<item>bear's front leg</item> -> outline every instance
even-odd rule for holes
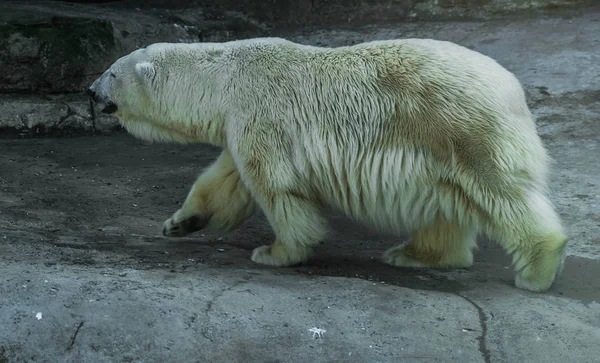
[[[309,193],[305,183],[289,159],[289,145],[284,145],[281,134],[272,134],[265,132],[261,137],[255,139],[255,135],[245,135],[241,139],[237,148],[238,169],[269,222],[274,231],[276,238],[273,244],[256,248],[252,254],[251,260],[257,263],[274,266],[290,266],[304,262],[311,256],[312,246],[320,242],[326,233],[327,222],[317,202]]]
[[[163,224],[163,235],[173,237],[180,237],[208,227],[221,231],[229,231],[236,228],[254,213],[256,206],[251,194],[242,181],[228,149],[224,149],[218,159],[198,177],[190,191],[182,207],[177,211]]]
[[[272,245],[258,247],[252,252],[251,260],[257,263],[274,266],[290,266],[304,262],[312,255],[312,246],[320,242],[326,232],[326,221],[323,217],[320,210],[312,203],[295,193],[281,190],[263,190],[257,191],[256,195],[262,209],[275,233],[276,239]]]

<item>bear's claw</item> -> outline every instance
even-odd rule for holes
[[[254,249],[251,258],[252,261],[256,263],[272,266],[283,267],[296,265],[305,262],[309,257],[311,255],[312,249],[308,247],[303,247],[291,248],[283,244],[277,242],[272,245],[258,247]]]
[[[384,252],[382,259],[383,262],[389,265],[407,268],[428,268],[449,269],[470,268],[473,264],[473,258],[470,250],[466,250],[461,253],[457,253],[453,255],[442,255],[442,258],[427,262],[410,256],[407,252],[408,244],[403,244],[398,246],[391,248]]]
[[[174,222],[174,217],[169,218],[163,225],[162,234],[168,237],[182,237],[202,229],[208,224],[210,218],[203,218],[199,216],[192,216],[179,222]]]
[[[420,268],[428,267],[422,263],[410,257],[405,254],[405,245],[401,245],[389,249],[385,251],[382,257],[382,261],[386,264],[399,267]]]

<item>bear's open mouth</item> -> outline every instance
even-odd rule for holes
[[[112,102],[109,102],[101,111],[102,113],[111,114],[117,111],[118,108],[117,105]]]

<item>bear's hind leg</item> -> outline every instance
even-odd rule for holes
[[[466,268],[471,266],[473,262],[473,255],[472,251],[476,246],[476,229],[469,226],[463,226],[455,222],[444,220],[438,220],[437,222],[417,230],[413,232],[408,242],[392,248],[386,251],[383,256],[383,262],[392,265],[400,267],[415,267],[449,269],[454,268]]]
[[[504,218],[495,218],[487,227],[487,233],[501,244],[512,256],[514,267],[517,273],[515,280],[515,286],[522,289],[537,292],[542,292],[548,290],[562,270],[568,238],[564,233],[560,220],[549,199],[539,191],[528,191],[526,202],[512,202],[510,211],[503,213]]]
[[[198,177],[190,191],[182,207],[170,218],[163,224],[163,236],[181,237],[207,227],[213,228],[222,231],[229,231],[236,228],[254,213],[256,205],[250,192],[243,183],[239,173],[228,150],[224,149],[222,153],[216,161]]]

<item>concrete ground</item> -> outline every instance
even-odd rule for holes
[[[259,266],[248,260],[253,248],[270,242],[273,234],[262,216],[256,215],[233,234],[220,235],[206,231],[179,240],[160,236],[162,222],[178,208],[198,172],[215,158],[219,150],[205,146],[147,145],[126,135],[48,139],[0,139],[0,362],[465,362],[598,362],[600,357],[600,80],[600,11],[581,16],[487,22],[410,24],[391,29],[373,28],[311,32],[290,37],[301,42],[337,45],[372,39],[418,36],[452,40],[492,56],[518,76],[525,85],[544,140],[555,160],[551,185],[554,199],[571,238],[564,273],[548,293],[536,294],[515,289],[509,259],[496,243],[482,239],[473,268],[453,271],[405,270],[382,265],[378,260],[382,252],[403,239],[378,236],[339,217],[332,216],[332,232],[307,265],[282,269]],[[326,330],[320,337],[310,332],[311,327]]]

